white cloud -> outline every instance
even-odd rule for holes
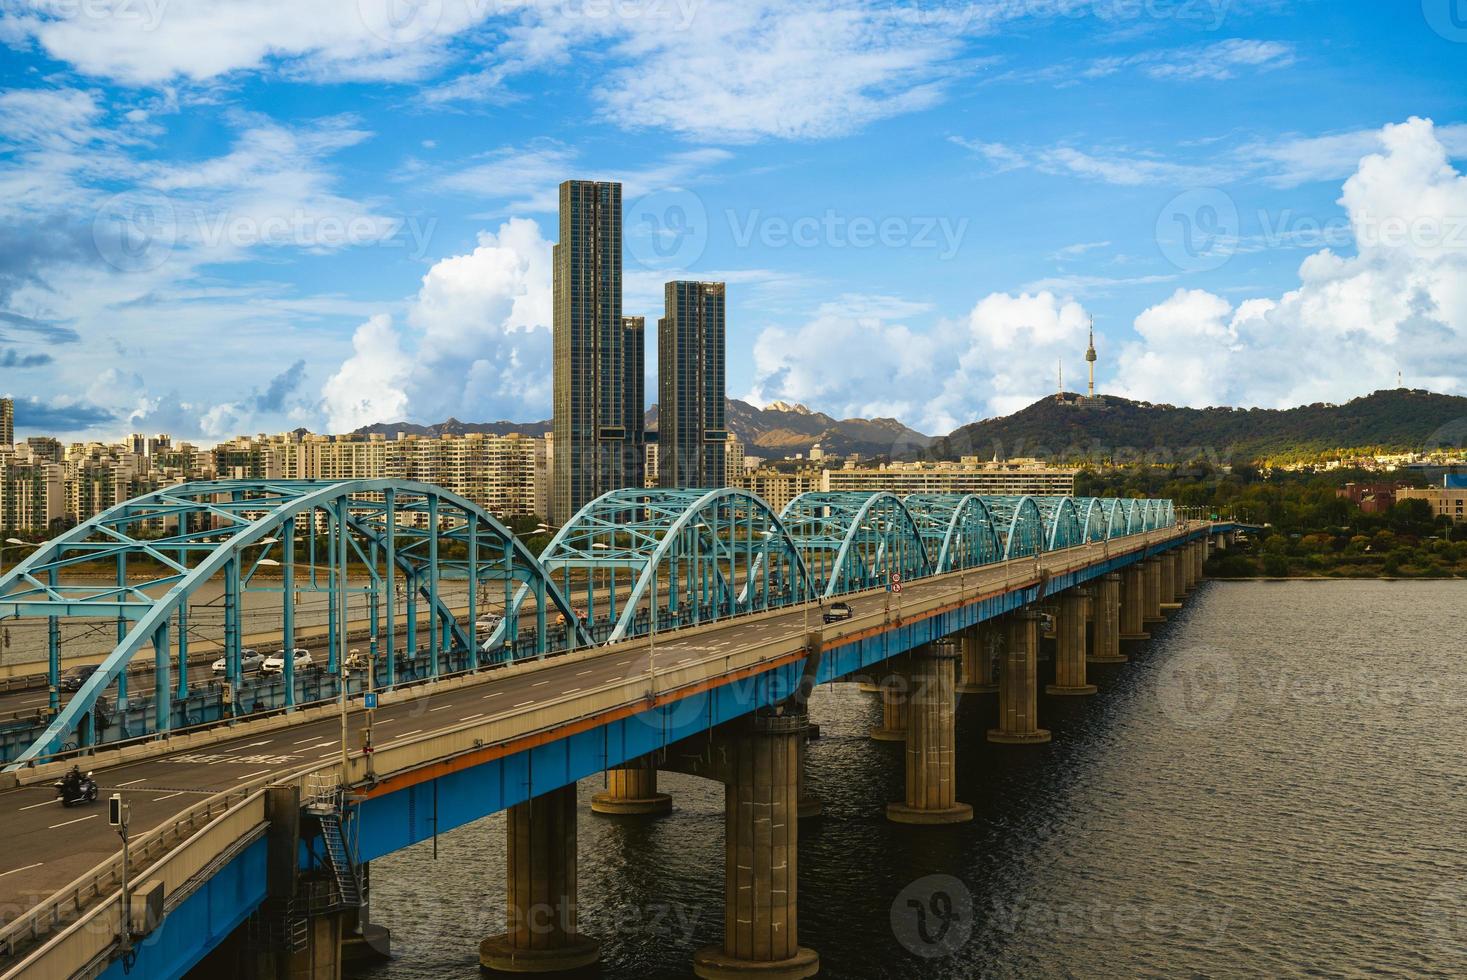
[[[1340,199],[1350,218],[1357,255],[1344,257],[1327,248],[1310,256],[1299,266],[1300,286],[1278,298],[1252,298],[1237,304],[1200,290],[1180,291],[1136,318],[1139,340],[1125,344],[1119,358],[1119,390],[1131,397],[1193,405],[1234,404],[1279,407],[1323,401],[1341,401],[1370,390],[1393,385],[1399,369],[1410,384],[1439,391],[1467,390],[1467,180],[1449,164],[1447,153],[1429,120],[1415,119],[1385,128],[1377,135],[1382,151],[1361,158]]]
[[[550,408],[551,368],[550,356],[551,288],[550,247],[535,221],[515,217],[491,233],[481,233],[474,251],[440,260],[424,276],[401,329],[387,315],[374,316],[355,332],[352,355],[326,383],[322,393],[331,431],[347,431],[368,423],[404,419],[435,423],[451,416],[475,420],[507,418],[524,421],[547,416]]]

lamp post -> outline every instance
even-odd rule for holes
[[[27,542],[17,538],[12,537],[4,539],[4,544],[0,546],[0,574],[3,574],[4,567],[3,562],[3,556],[6,551],[18,548],[27,548],[34,549],[41,546],[36,543]]]

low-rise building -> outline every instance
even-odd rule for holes
[[[1443,479],[1442,486],[1425,488],[1403,488],[1397,491],[1396,500],[1421,499],[1429,503],[1435,516],[1446,516],[1456,523],[1467,522],[1467,486],[1462,481],[1454,479],[1449,475]]]

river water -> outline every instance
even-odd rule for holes
[[[904,828],[886,822],[883,805],[902,796],[901,748],[865,736],[880,714],[876,698],[844,683],[819,688],[811,707],[823,735],[810,746],[809,784],[826,811],[800,828],[800,941],[821,953],[823,977],[856,978],[1279,976],[1467,976],[1467,582],[1208,582],[1126,665],[1090,669],[1101,693],[1081,699],[1041,698],[1041,718],[1055,740],[1041,747],[987,745],[983,737],[995,711],[993,696],[964,698],[959,708],[959,798],[976,807],[972,823],[948,828]],[[687,976],[693,951],[722,939],[722,788],[714,784],[663,773],[677,809],[662,820],[606,819],[583,809],[579,825],[581,930],[603,939],[602,976],[640,979]],[[476,977],[477,942],[503,926],[503,816],[495,816],[439,837],[437,860],[427,842],[373,865],[373,918],[391,927],[396,960],[371,972],[372,978]],[[601,783],[598,777],[580,784],[584,804]]]

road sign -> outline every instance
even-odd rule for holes
[[[901,593],[901,574],[897,571],[893,571],[889,573],[888,590],[894,593]]]
[[[376,709],[378,706],[378,696],[377,692],[369,692],[364,695],[364,706],[368,709]]]

